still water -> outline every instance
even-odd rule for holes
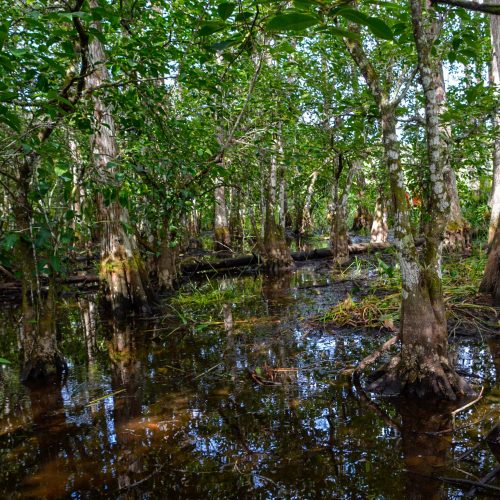
[[[471,490],[471,484],[454,484],[439,478],[458,478],[477,481],[497,466],[496,449],[483,439],[500,415],[500,340],[463,337],[452,340],[460,369],[476,386],[485,388],[481,401],[452,417],[452,407],[367,397],[339,374],[342,368],[357,361],[389,337],[384,333],[314,327],[309,319],[345,297],[352,290],[353,282],[332,283],[329,269],[317,263],[302,267],[278,280],[256,276],[222,279],[188,285],[172,300],[165,301],[162,315],[135,324],[113,325],[99,318],[93,296],[70,299],[60,306],[62,344],[70,365],[69,377],[61,384],[31,390],[18,383],[16,367],[0,367],[0,498],[34,497],[39,498],[395,498],[460,498]],[[0,327],[2,354],[15,349],[16,308],[3,310]],[[490,497],[499,493],[492,490],[475,492]],[[258,385],[249,372],[255,373],[264,385]],[[500,488],[499,479],[488,484]]]

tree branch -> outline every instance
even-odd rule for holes
[[[486,13],[494,15],[500,15],[500,6],[496,1],[494,4],[484,3],[480,3],[474,0],[430,0],[434,4],[443,4],[462,8],[473,11]]]

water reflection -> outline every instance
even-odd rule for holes
[[[405,498],[413,500],[431,500],[445,498],[446,489],[442,482],[436,477],[441,469],[450,459],[450,453],[452,442],[452,435],[450,431],[452,422],[451,409],[444,407],[440,408],[435,402],[407,403],[401,402],[397,407],[402,420],[401,429],[401,438],[404,463],[407,468],[405,486]]]
[[[81,322],[87,355],[89,363],[93,362],[98,349],[97,346],[97,305],[93,297],[78,297],[78,305],[81,317]]]
[[[173,310],[167,306],[163,315],[146,323],[102,326],[90,301],[75,304],[80,322],[82,348],[90,363],[75,361],[65,385],[30,391],[18,384],[15,370],[4,369],[0,395],[0,497],[19,490],[24,496],[75,497],[118,496],[193,498],[292,498],[438,498],[460,493],[432,477],[449,473],[452,443],[460,453],[476,444],[479,431],[472,438],[467,429],[457,434],[458,444],[451,441],[449,410],[436,408],[427,413],[422,406],[394,405],[393,401],[379,401],[376,407],[363,399],[338,373],[384,340],[378,333],[317,331],[306,326],[308,314],[342,299],[347,291],[344,285],[329,285],[329,272],[306,267],[277,279],[245,277],[222,282],[222,301],[181,307],[185,318],[196,318],[187,324],[169,319]],[[471,423],[479,414],[495,420],[495,403],[488,398],[498,390],[494,380],[499,343],[489,342],[490,352],[480,340],[463,341],[458,350],[460,367],[482,379],[488,393],[474,408],[457,416],[457,427]],[[248,373],[258,368],[275,377],[273,386],[258,385]],[[481,450],[481,471],[492,469],[496,460],[486,444]],[[107,344],[107,354],[93,350]],[[246,290],[248,299],[239,300]]]
[[[118,479],[118,487],[121,492],[128,489],[138,478],[142,470],[142,457],[137,445],[142,436],[138,435],[133,425],[142,414],[142,405],[144,386],[144,374],[136,343],[136,332],[131,325],[121,325],[114,323],[111,327],[111,338],[109,342],[109,354],[111,366],[111,386],[114,396],[113,417],[117,448],[116,454],[117,458],[116,464]]]
[[[40,498],[47,497],[62,497],[71,491],[71,484],[68,480],[67,469],[76,469],[74,458],[78,451],[75,447],[76,442],[71,438],[76,429],[66,421],[66,417],[63,397],[61,392],[63,388],[59,382],[55,382],[47,387],[33,387],[28,389],[31,409],[32,427],[33,435],[36,441],[37,449],[37,461],[40,465],[40,472],[28,478],[23,486],[32,496]]]

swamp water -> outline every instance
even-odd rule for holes
[[[63,346],[71,368],[65,383],[33,390],[20,385],[15,367],[0,367],[0,497],[75,498],[119,497],[164,498],[458,498],[471,491],[472,485],[457,485],[438,478],[455,477],[476,482],[498,465],[494,450],[483,438],[498,420],[500,395],[500,340],[463,337],[452,341],[460,370],[474,377],[469,380],[485,389],[481,401],[452,417],[450,408],[367,397],[339,375],[341,369],[360,360],[389,337],[385,333],[341,330],[313,327],[310,316],[324,312],[352,291],[353,281],[330,284],[331,273],[324,264],[312,263],[276,280],[257,276],[221,279],[185,287],[173,300],[165,303],[163,316],[119,327],[100,322],[91,296],[70,300],[60,308]],[[15,344],[16,308],[2,312],[0,345],[5,356]],[[476,490],[489,497],[499,494],[493,490]],[[500,488],[500,480],[488,484]]]

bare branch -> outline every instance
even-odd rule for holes
[[[480,3],[474,0],[430,0],[434,4],[443,4],[462,8],[473,11],[486,13],[494,15],[500,15],[500,5],[496,0],[493,4],[487,3]]]

